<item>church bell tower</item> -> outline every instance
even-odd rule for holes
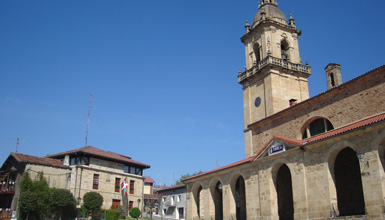
[[[308,85],[307,79],[311,74],[311,67],[307,65],[302,65],[302,61],[299,54],[298,39],[302,32],[297,29],[294,22],[294,19],[291,14],[288,22],[283,12],[278,8],[278,4],[276,0],[260,0],[258,9],[251,26],[246,20],[246,32],[241,39],[245,46],[246,60],[246,64],[244,72],[239,71],[238,81],[243,87],[245,134],[245,156],[248,157],[254,155],[253,148],[252,131],[248,129],[249,125],[254,123],[291,106],[297,101],[300,102],[309,98]]]

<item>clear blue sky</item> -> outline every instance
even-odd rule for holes
[[[168,185],[183,174],[210,170],[240,160],[244,158],[242,88],[237,82],[237,70],[245,68],[244,47],[239,38],[245,33],[244,25],[246,20],[252,21],[258,7],[258,0],[231,1],[227,0],[121,0],[41,1],[1,0],[0,8],[0,164],[15,149],[17,136],[21,138],[19,153],[41,156],[84,146],[89,93],[93,94],[88,140],[88,144],[98,148],[130,156],[134,159],[152,165],[144,174],[151,176],[156,182]],[[314,96],[326,90],[324,67],[330,62],[342,64],[343,81],[347,81],[385,63],[385,0],[361,1],[312,1],[306,0],[290,1],[278,0],[279,7],[287,17],[292,13],[297,26],[304,33],[299,37],[300,57],[312,66],[312,75],[309,79],[310,95]]]

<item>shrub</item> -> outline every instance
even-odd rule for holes
[[[120,214],[121,214],[119,210],[111,209],[109,210],[107,210],[106,219],[107,220],[118,220],[120,216]]]
[[[132,218],[136,218],[140,216],[141,212],[138,208],[132,208],[129,212],[129,213]]]

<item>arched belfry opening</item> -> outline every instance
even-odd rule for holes
[[[290,59],[289,55],[289,51],[290,47],[289,44],[286,39],[283,39],[281,42],[281,59],[288,60]]]
[[[292,181],[291,174],[290,170],[287,165],[283,164],[279,169],[277,173],[276,183],[276,187],[278,200],[278,209],[279,219],[282,220],[290,220],[294,219],[294,207],[293,202]]]
[[[334,168],[335,182],[337,194],[337,199],[339,214],[340,216],[361,215],[365,215],[365,206],[362,183],[359,161],[355,152],[355,151],[348,147],[340,151],[337,156],[335,160]]]
[[[246,197],[245,186],[245,182],[242,176],[239,176],[237,180],[236,179],[235,188],[234,198],[236,205],[236,219],[239,220],[246,220],[247,215],[246,212]]]
[[[215,220],[222,220],[223,218],[223,194],[222,196],[223,186],[222,184],[219,180],[216,184],[214,189],[211,190],[213,190],[212,193],[214,203],[215,211]]]
[[[257,63],[261,61],[260,45],[257,43],[256,42],[253,46],[253,49],[255,57],[255,62]]]

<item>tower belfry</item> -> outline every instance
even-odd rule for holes
[[[238,82],[243,86],[244,108],[245,134],[245,152],[246,156],[252,155],[252,136],[251,132],[248,128],[249,125],[289,107],[293,100],[300,102],[309,98],[308,85],[307,79],[311,74],[311,67],[307,65],[303,65],[299,53],[298,38],[302,32],[296,28],[293,16],[291,14],[288,21],[285,15],[278,7],[278,2],[275,0],[261,0],[258,7],[259,9],[256,14],[251,25],[246,21],[246,32],[241,39],[245,46],[246,60],[245,70],[238,75]]]

